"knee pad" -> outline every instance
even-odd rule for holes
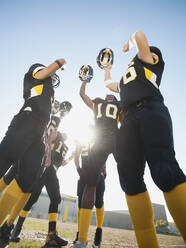
[[[143,179],[138,180],[135,178],[131,178],[131,179],[129,178],[125,180],[124,178],[120,176],[119,178],[121,187],[124,192],[129,195],[134,195],[145,192],[147,190],[146,187],[145,183],[144,183]]]
[[[97,208],[102,208],[104,201],[103,203],[103,198],[101,199],[96,199],[95,206]]]
[[[150,168],[152,178],[157,187],[164,192],[168,192],[172,190],[177,185],[186,181],[186,178],[183,172],[180,168],[178,164],[176,163],[177,164],[164,165],[154,166],[154,168]]]

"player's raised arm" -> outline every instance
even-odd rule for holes
[[[62,58],[61,58],[57,60],[51,64],[47,67],[43,68],[42,69],[37,71],[35,74],[35,78],[40,79],[41,79],[41,80],[46,78],[51,75],[59,69],[64,70],[64,66],[66,63],[66,61]]]
[[[84,102],[89,108],[93,109],[94,104],[92,100],[90,99],[88,95],[86,95],[85,91],[86,85],[88,81],[86,80],[85,79],[82,83],[81,87],[80,88],[80,95]]]
[[[119,93],[119,83],[115,82],[112,82],[111,73],[110,73],[112,66],[112,65],[107,66],[109,67],[104,68],[105,72],[105,79],[104,77],[105,86],[110,90],[114,92]]]
[[[152,53],[150,50],[147,39],[143,31],[139,30],[138,30],[129,38],[128,42],[124,44],[122,52],[123,51],[125,53],[129,51],[132,47],[136,46],[136,47],[138,51],[138,58],[143,61],[150,64],[154,64],[154,58],[155,60],[157,55]]]

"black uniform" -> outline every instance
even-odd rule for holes
[[[40,70],[44,68],[44,66],[40,64],[35,64],[30,67],[29,71],[25,74],[24,81],[24,87],[23,94],[25,102],[19,113],[14,117],[0,145],[0,177],[2,177],[12,164],[18,164],[18,172],[16,176],[17,182],[23,191],[24,192],[30,192],[32,184],[35,180],[37,173],[41,165],[45,148],[45,147],[42,141],[43,134],[47,124],[50,118],[51,109],[51,105],[53,100],[54,92],[52,84],[51,76],[43,80],[40,80],[35,77],[35,73]]]
[[[89,162],[89,158],[88,154],[89,154],[91,148],[91,144],[86,145],[82,146],[81,155],[82,167],[77,169],[80,178],[78,181],[77,191],[78,199],[78,207],[81,208],[82,195],[83,195],[85,184],[86,186],[86,182],[85,175],[86,177],[86,172]],[[102,171],[98,177],[98,180],[96,186],[96,195],[95,206],[96,208],[100,208],[103,206],[104,202],[105,183],[105,176],[106,176]]]
[[[96,186],[97,180],[102,168],[106,161],[108,157],[111,152],[115,157],[115,140],[118,129],[118,122],[120,111],[120,104],[118,101],[114,101],[110,102],[102,99],[96,98],[97,99],[93,100],[94,104],[94,112],[95,122],[96,138],[95,142],[90,151],[89,156],[89,163],[87,173],[87,184],[90,186]]]
[[[56,140],[53,142],[52,146],[51,161],[51,165],[47,168],[45,170],[39,181],[35,186],[35,187],[29,200],[25,206],[23,210],[28,211],[30,210],[34,203],[36,203],[41,193],[43,187],[45,186],[50,199],[49,213],[57,213],[58,211],[58,205],[61,201],[61,197],[59,187],[59,181],[56,174],[57,169],[60,167],[65,157],[68,150],[68,147],[65,145],[60,132],[59,133],[58,131]]]
[[[157,54],[158,58],[153,65],[142,62],[136,55],[120,82],[120,93],[122,106],[125,116],[118,135],[117,142],[117,154],[118,170],[122,189],[129,195],[133,195],[147,191],[143,178],[146,160],[148,163],[152,177],[155,183],[162,191],[166,192],[171,190],[179,183],[185,182],[185,176],[179,166],[175,158],[172,129],[172,122],[167,108],[163,102],[163,98],[160,92],[159,87],[164,67],[164,62],[160,50],[154,47],[150,47],[151,51]]]

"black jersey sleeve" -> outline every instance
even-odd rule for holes
[[[29,69],[28,74],[27,72],[28,76],[29,76],[36,79],[38,78],[34,75],[37,73],[37,72],[45,68],[47,68],[43,65],[38,63],[37,64],[33,64]]]

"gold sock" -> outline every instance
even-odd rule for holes
[[[147,191],[146,192],[135,195],[127,195],[126,193],[126,198],[130,214],[130,215],[133,225],[136,237],[139,248],[157,248],[159,247],[156,234],[154,223],[154,217],[153,210],[150,198]]]
[[[9,226],[14,223],[15,220],[19,214],[21,210],[21,208],[22,210],[29,199],[31,195],[31,193],[22,193],[22,194],[21,198],[17,201],[13,208],[9,217],[8,216],[7,225]]]
[[[102,228],[104,216],[104,205],[100,208],[96,208],[96,216],[97,224],[97,228]]]
[[[15,179],[11,182],[11,183],[7,188],[3,195],[2,196],[0,200],[0,224],[1,226],[3,222],[5,218],[6,218],[10,211],[19,199],[20,198],[22,194],[22,190],[21,189],[18,185]]]
[[[86,244],[87,241],[88,231],[90,225],[92,213],[92,209],[85,209],[81,208],[80,215],[80,223],[79,236],[79,240],[85,244]]]
[[[19,216],[23,218],[26,218],[28,215],[29,213],[30,212],[22,209],[20,212],[20,215]]]
[[[0,193],[5,189],[7,185],[4,181],[4,177],[3,176],[0,180]]]
[[[59,213],[49,213],[48,216],[49,222],[57,222],[58,214]]]
[[[164,192],[164,195],[167,206],[178,228],[183,237],[183,238],[186,243],[186,182],[178,185],[170,191],[168,192]]]
[[[78,231],[79,233],[80,225],[80,216],[81,208],[78,208],[77,213],[77,221],[78,227]]]

